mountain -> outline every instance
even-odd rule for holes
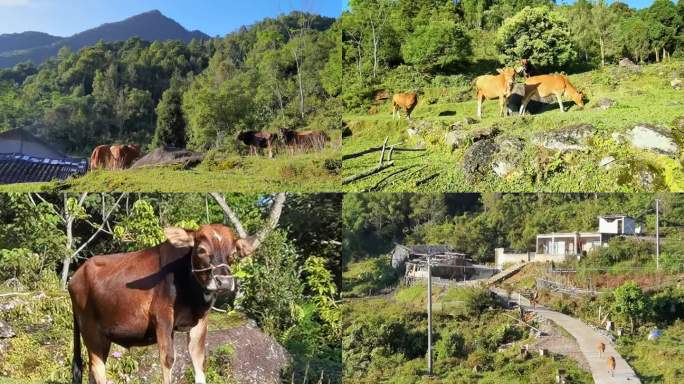
[[[29,61],[39,64],[56,55],[61,47],[67,46],[74,52],[85,46],[94,45],[97,41],[102,40],[109,42],[126,40],[132,37],[138,37],[146,41],[165,40],[180,40],[187,42],[193,39],[208,39],[209,36],[199,31],[189,31],[172,19],[165,16],[158,10],[153,10],[126,19],[118,22],[107,23],[95,28],[87,30],[65,38],[58,37],[38,32],[27,32],[15,34],[0,34],[0,67],[11,67],[20,62]]]

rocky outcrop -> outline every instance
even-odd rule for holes
[[[464,155],[462,167],[468,182],[478,181],[491,172],[491,166],[494,154],[498,151],[499,147],[494,141],[493,139],[485,139],[475,143],[467,149]]]
[[[1,320],[0,321],[0,339],[5,339],[14,337],[16,334],[9,324]]]
[[[648,124],[638,124],[623,133],[613,133],[612,138],[619,142],[625,142],[630,144],[636,148],[670,156],[675,156],[679,153],[680,148],[673,136],[671,131],[663,127],[659,127]]]
[[[684,89],[684,83],[681,79],[675,78],[670,83],[671,87],[676,90],[679,90]]]
[[[638,72],[641,70],[640,66],[636,64],[628,58],[624,58],[619,61],[619,66],[627,69],[634,72]]]
[[[186,168],[194,167],[203,161],[204,156],[203,154],[187,150],[167,147],[168,148],[158,148],[136,161],[132,166],[132,168],[141,168],[153,166],[163,166],[180,165]]]
[[[494,127],[483,127],[470,130],[454,130],[445,134],[445,142],[448,148],[453,151],[455,149],[460,148],[472,143],[496,136],[498,134],[498,130]]]
[[[492,161],[491,168],[496,175],[502,178],[521,174],[524,169],[524,161],[522,153],[525,143],[523,139],[515,137],[506,137],[498,140],[498,150],[492,157]]]
[[[600,98],[596,103],[594,107],[594,108],[604,110],[606,110],[616,105],[616,103],[613,99],[607,98]]]
[[[556,150],[565,152],[583,150],[587,149],[588,145],[588,141],[592,138],[596,131],[595,127],[590,124],[579,124],[575,125],[571,125],[536,134],[532,140],[533,144],[552,150]]]

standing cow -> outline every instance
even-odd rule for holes
[[[565,75],[559,74],[551,74],[547,75],[543,75],[530,77],[525,80],[525,95],[520,107],[520,115],[523,115],[529,102],[533,96],[546,97],[551,95],[555,96],[559,105],[561,112],[565,112],[563,105],[562,96],[567,96],[571,98],[579,108],[584,108],[584,95],[576,89]]]
[[[263,131],[242,131],[237,136],[238,140],[242,141],[244,144],[249,146],[250,151],[250,155],[257,155],[260,149],[268,149],[269,158],[273,158],[273,144],[277,138],[277,134]]]
[[[485,99],[499,99],[500,109],[500,116],[505,116],[509,113],[507,105],[508,99],[512,93],[515,81],[516,71],[514,68],[504,68],[502,69],[497,69],[498,75],[485,75],[477,77],[475,83],[477,92],[476,96],[477,100],[477,116],[481,119],[482,109],[482,104]]]
[[[136,252],[95,256],[86,261],[74,274],[68,286],[72,304],[74,329],[72,374],[73,384],[80,384],[82,379],[81,335],[88,351],[89,361],[90,383],[107,384],[105,365],[112,341],[126,348],[159,344],[163,384],[171,384],[171,371],[174,360],[173,336],[176,331],[189,332],[188,347],[194,370],[196,383],[205,383],[204,366],[208,314],[219,292],[234,291],[237,287],[230,268],[236,260],[252,252],[252,240],[237,238],[229,228],[222,225],[203,225],[196,232],[178,228],[168,228],[164,230],[167,241],[155,247]]]
[[[110,147],[109,145],[101,145],[96,147],[93,151],[91,155],[90,162],[90,170],[103,169],[110,169],[112,162],[112,157]]]
[[[609,356],[607,361],[608,369],[611,375],[611,377],[614,377],[614,374],[616,366],[616,361],[614,357],[613,356]]]
[[[313,130],[309,131],[297,131],[284,128],[280,128],[279,130],[283,140],[288,149],[289,153],[292,154],[298,150],[305,151],[310,149],[317,150],[323,150],[326,144],[329,140],[329,136],[325,132]]]
[[[400,116],[398,112],[401,108],[406,114],[408,120],[411,120],[411,114],[416,105],[417,105],[418,99],[417,93],[413,92],[407,93],[400,93],[393,95],[392,101],[393,113],[393,121],[396,116]]]
[[[599,353],[599,357],[603,357],[603,353],[605,352],[605,347],[606,347],[604,343],[603,342],[599,342],[597,346],[597,349]]]

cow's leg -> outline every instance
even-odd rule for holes
[[[525,90],[525,95],[521,104],[520,111],[520,115],[522,115],[526,112],[526,108],[531,98],[533,97],[534,93],[535,92],[528,92],[526,88]]]
[[[561,94],[557,93],[555,95],[557,99],[561,112],[565,112],[563,105],[562,97]]]
[[[111,342],[99,333],[93,332],[82,333],[84,343],[88,351],[89,359],[89,384],[106,384],[106,360],[110,350]]]
[[[197,325],[190,330],[188,341],[188,349],[192,361],[195,381],[196,384],[205,384],[206,382],[204,372],[205,350],[205,342],[207,331],[207,316],[206,316],[200,320]]]
[[[504,96],[500,96],[499,99],[500,111],[500,115],[501,117],[505,117],[506,116],[505,109],[505,100],[506,100]]]
[[[173,336],[173,314],[169,317],[159,319],[156,328],[156,335],[160,353],[160,361],[162,370],[163,384],[172,384],[172,371],[175,357],[174,353]]]
[[[481,118],[482,106],[482,104],[484,96],[481,92],[478,91],[477,96],[477,114],[478,118]]]

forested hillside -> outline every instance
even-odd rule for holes
[[[149,42],[134,38],[121,42],[101,42],[74,52],[64,47],[57,56],[38,66],[25,63],[0,71],[0,130],[25,127],[50,142],[62,144],[69,154],[85,156],[98,144],[117,142],[137,142],[143,144],[185,146],[203,150],[220,145],[229,152],[236,152],[234,137],[239,129],[296,128],[313,124],[322,129],[335,127],[336,104],[330,99],[340,91],[339,30],[334,19],[298,12],[267,19],[218,39],[194,40],[187,44],[179,41]]]
[[[423,244],[448,244],[478,261],[494,261],[494,248],[499,247],[523,251],[534,250],[536,235],[540,233],[561,232],[593,231],[597,229],[597,216],[607,214],[624,214],[633,216],[644,223],[646,233],[653,234],[655,230],[655,198],[661,199],[661,233],[664,237],[662,250],[676,264],[684,257],[681,246],[684,223],[684,199],[678,194],[524,194],[402,194],[381,193],[377,194],[347,194],[343,205],[344,235],[344,261],[359,259],[388,252],[395,242]]]
[[[373,0],[350,0],[350,10],[342,15],[343,41],[343,61],[345,66],[343,95],[346,105],[351,108],[370,104],[373,91],[384,87],[394,90],[412,90],[428,86],[448,86],[449,79],[445,75],[486,73],[501,65],[518,64],[520,59],[527,59],[534,68],[540,71],[558,70],[573,71],[583,68],[596,68],[605,63],[615,63],[623,57],[630,57],[634,62],[657,61],[667,57],[684,56],[684,1],[656,0],[647,8],[636,10],[621,2],[579,0],[570,5],[544,0],[466,0],[457,2],[428,0],[413,1]]]

